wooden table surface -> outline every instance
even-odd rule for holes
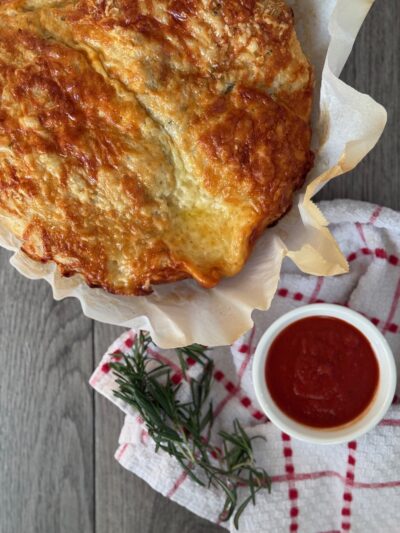
[[[222,531],[160,496],[139,479],[123,470],[113,458],[122,421],[120,412],[92,391],[87,383],[96,362],[111,342],[123,330],[91,321],[83,316],[79,303],[74,298],[55,303],[45,281],[28,281],[8,265],[9,253],[1,249],[0,257],[0,533],[194,533]],[[400,36],[397,25],[400,18],[400,2],[396,0],[377,0],[360,35],[342,78],[358,89],[372,95],[388,108],[389,124],[379,145],[354,172],[338,179],[324,190],[321,196],[325,199],[347,197],[369,201],[400,209],[400,140],[398,124],[400,120],[399,62]]]

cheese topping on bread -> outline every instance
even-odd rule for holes
[[[81,274],[89,285],[120,294],[147,294],[153,285],[192,277],[205,287],[215,286],[221,278],[240,272],[258,235],[290,210],[294,192],[301,186],[312,164],[310,116],[312,100],[312,70],[301,49],[295,33],[292,10],[278,0],[5,0],[0,3],[0,219],[22,242],[22,250],[34,260],[55,262],[63,275]]]

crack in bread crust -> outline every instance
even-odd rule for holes
[[[310,117],[313,84],[311,67],[303,54],[294,31],[292,11],[280,0],[159,0],[6,0],[0,4],[0,214],[11,231],[22,241],[22,250],[35,260],[56,262],[63,276],[81,274],[90,286],[101,287],[116,294],[147,294],[153,285],[192,277],[206,287],[213,287],[222,277],[235,275],[243,266],[258,235],[288,211],[295,191],[301,186],[312,164]]]

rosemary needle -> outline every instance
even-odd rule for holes
[[[209,442],[214,421],[212,402],[208,399],[213,377],[214,363],[207,355],[205,347],[197,344],[176,350],[185,379],[188,366],[186,358],[191,358],[201,365],[202,369],[198,378],[189,380],[190,398],[184,402],[177,397],[181,386],[171,380],[171,370],[169,366],[156,360],[149,355],[148,350],[151,339],[148,333],[139,332],[130,354],[120,354],[122,360],[110,364],[118,386],[114,394],[137,410],[146,424],[149,435],[155,442],[156,450],[162,449],[177,460],[193,481],[203,486],[217,486],[225,493],[225,502],[220,517],[221,521],[227,521],[233,516],[235,528],[239,528],[239,517],[250,502],[255,505],[257,492],[265,488],[270,490],[271,482],[265,470],[256,466],[253,454],[252,442],[256,437],[249,437],[236,418],[233,424],[232,432],[220,431],[217,436],[220,442],[218,447]],[[250,494],[238,506],[238,492],[240,488],[247,488]]]

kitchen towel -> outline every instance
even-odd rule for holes
[[[350,266],[350,272],[344,276],[320,278],[302,274],[289,260],[285,261],[278,290],[271,309],[265,312],[254,312],[254,328],[231,346],[214,348],[209,351],[215,362],[214,382],[211,394],[216,415],[214,433],[221,429],[231,430],[233,420],[237,417],[250,435],[263,435],[267,441],[255,440],[253,445],[258,466],[263,466],[272,477],[272,492],[263,491],[258,494],[256,507],[249,505],[240,519],[240,533],[302,532],[307,533],[339,533],[349,531],[364,533],[392,533],[400,530],[400,403],[395,395],[392,407],[378,427],[356,441],[347,444],[324,446],[307,444],[291,438],[274,427],[261,412],[254,394],[251,375],[252,357],[259,338],[268,326],[281,315],[296,307],[315,302],[326,302],[346,305],[368,317],[386,337],[392,348],[398,365],[400,361],[400,214],[389,209],[361,202],[347,200],[319,203]],[[91,385],[126,413],[115,457],[123,467],[147,481],[154,489],[208,520],[218,523],[225,496],[218,489],[201,487],[190,479],[175,460],[162,451],[155,453],[154,444],[148,436],[142,421],[131,409],[112,395],[116,386],[109,364],[115,351],[129,352],[136,333],[131,330],[126,332],[111,345],[90,380]],[[154,356],[171,365],[175,381],[182,379],[175,353],[153,347]],[[198,372],[197,363],[189,360],[191,376]],[[221,523],[223,527],[235,531],[233,523]]]

